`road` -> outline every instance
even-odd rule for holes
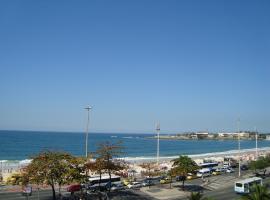
[[[36,191],[33,192],[32,196],[26,197],[27,196],[22,196],[22,194],[18,192],[2,193],[0,193],[0,200],[39,200],[52,200],[52,194],[51,190],[42,190],[44,191],[40,191],[39,197],[38,199],[38,195]],[[139,199],[144,200],[151,200],[155,199],[145,194],[138,190],[139,191],[133,190],[123,190],[125,191],[112,192],[108,195],[109,199],[112,200],[135,200]],[[98,200],[98,194],[92,194],[87,197],[87,198],[93,200]],[[102,196],[105,197],[104,193]],[[69,198],[65,198],[63,199],[67,199]]]
[[[230,174],[225,174],[217,176],[213,176],[206,178],[209,181],[204,185],[202,179],[197,179],[186,181],[186,190],[191,191],[196,191],[201,190],[205,197],[211,197],[216,200],[237,200],[241,197],[235,193],[233,187],[234,183],[237,179],[237,173]],[[178,182],[172,184],[174,185],[173,189],[169,189],[169,184],[162,185],[152,186],[148,193],[144,191],[147,188],[143,188],[140,190],[125,190],[120,192],[108,194],[111,200],[134,200],[138,199],[147,200],[168,199],[173,200],[186,200],[189,193],[185,193],[184,196],[179,186],[182,184]],[[19,199],[24,200],[28,197],[23,196],[18,192],[6,193],[0,192],[0,200],[14,200]],[[52,200],[52,194],[51,190],[41,190],[40,193],[40,200]],[[34,191],[32,196],[27,199],[31,200],[37,200],[38,196],[37,191]],[[97,195],[91,194],[92,195],[88,198],[93,200],[98,199]],[[264,183],[270,183],[270,178],[264,179]],[[243,172],[243,177],[245,174]]]

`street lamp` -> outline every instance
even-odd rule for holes
[[[237,121],[238,135],[238,148],[239,156],[238,154],[239,159],[238,174],[239,178],[241,175],[241,160],[240,153],[241,155],[240,148],[240,129],[239,128],[240,120],[239,117]]]
[[[91,108],[92,110],[92,107],[88,106],[84,108],[87,110],[87,120],[86,133],[85,148],[85,155],[87,159],[88,153],[88,136],[89,122],[89,113]]]
[[[258,142],[257,144],[258,136],[258,132],[256,126],[255,128],[255,132],[256,136],[255,134],[256,144],[256,161],[258,158]]]
[[[160,131],[160,125],[158,122],[156,125],[157,139],[157,166],[159,163],[159,141],[160,137],[159,139]]]

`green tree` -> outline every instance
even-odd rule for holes
[[[171,171],[172,174],[177,175],[183,176],[182,181],[182,187],[184,188],[185,177],[186,177],[188,173],[192,173],[198,169],[198,166],[195,161],[194,161],[190,158],[187,156],[182,156],[182,155],[175,159],[173,161],[173,165]]]
[[[265,168],[269,166],[270,164],[269,157],[259,157],[261,158],[257,158],[259,159],[255,161],[251,161],[249,165],[250,169],[254,170],[254,172],[257,172],[257,170],[263,170],[264,168],[264,175],[266,171]]]
[[[101,189],[100,186],[102,174],[103,173],[105,169],[105,165],[103,160],[101,158],[97,158],[95,159],[90,161],[86,163],[86,168],[92,172],[95,172],[99,174],[100,181],[99,182],[99,189]]]
[[[241,200],[269,200],[270,198],[270,194],[268,188],[266,186],[262,186],[258,184],[252,187],[252,192],[249,194],[245,196],[243,196],[242,195]]]
[[[111,183],[111,177],[112,173],[118,172],[126,168],[126,163],[122,160],[118,158],[122,155],[123,155],[123,147],[121,143],[121,142],[116,143],[104,142],[105,143],[100,143],[96,151],[96,159],[99,159],[105,172],[107,172],[109,175],[110,181]]]
[[[203,194],[199,192],[192,192],[188,198],[188,200],[214,200],[211,198],[207,197],[203,197]]]
[[[145,173],[143,174],[147,176],[150,177],[154,174],[154,170],[156,166],[156,163],[154,162],[145,162],[147,163],[143,163],[139,165],[141,167],[147,171],[143,172]]]
[[[51,186],[54,200],[56,199],[56,195],[55,188],[57,184],[59,187],[59,193],[60,195],[61,185],[66,184],[76,181],[80,181],[86,178],[82,175],[84,171],[84,167],[83,166],[84,160],[75,157],[67,153],[61,152],[45,151],[33,157],[32,161],[24,170],[24,175],[30,183],[38,184],[38,185],[42,184],[46,184]]]

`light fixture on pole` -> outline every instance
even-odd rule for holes
[[[256,161],[258,158],[258,143],[257,142],[258,138],[258,134],[256,126],[255,128],[255,132],[256,136],[255,134],[256,144]]]
[[[158,166],[159,163],[159,141],[160,137],[159,139],[160,131],[160,124],[159,121],[156,125],[157,139],[157,162],[156,160]]]
[[[241,154],[240,147],[241,149],[240,144],[240,127],[239,129],[240,123],[240,119],[238,118],[237,122],[238,136],[238,150],[239,156],[238,154],[239,159],[238,174],[239,178],[241,175]]]
[[[88,153],[88,136],[89,122],[89,113],[91,108],[92,110],[92,107],[88,106],[84,108],[87,110],[87,120],[86,133],[85,148],[85,155],[87,159]]]

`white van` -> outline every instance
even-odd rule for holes
[[[211,170],[209,168],[205,168],[200,170],[197,172],[197,177],[206,177],[211,175]]]

